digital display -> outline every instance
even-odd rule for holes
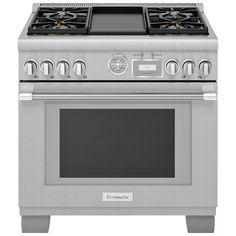
[[[135,60],[135,58],[132,62],[132,72],[133,76],[142,77],[162,77],[162,61],[160,60],[153,59],[149,59]]]
[[[143,64],[139,65],[139,71],[156,71],[156,65],[154,64],[148,64],[142,65]]]

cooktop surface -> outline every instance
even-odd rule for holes
[[[196,7],[144,7],[140,6],[132,7],[124,6],[114,7],[111,6],[107,7],[40,7],[35,14],[28,28],[28,35],[58,35],[62,34],[73,35],[87,34],[94,35],[139,35],[158,34],[162,35],[169,34],[178,35],[182,34],[189,35],[208,35],[208,28],[198,8]]]

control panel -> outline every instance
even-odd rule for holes
[[[120,52],[116,53],[100,52],[89,52],[83,53],[70,52],[69,55],[60,55],[52,57],[50,53],[47,55],[37,55],[33,54],[29,56],[28,54],[21,56],[20,62],[23,70],[20,73],[20,79],[27,81],[55,80],[66,81],[92,81],[135,80],[140,81],[144,80],[157,81],[162,81],[166,80],[170,81],[181,80],[216,80],[216,70],[214,70],[214,64],[216,64],[216,57],[210,54],[195,52],[197,53],[163,52]]]

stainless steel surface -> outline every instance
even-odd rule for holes
[[[148,81],[146,80],[155,81],[173,81],[177,80],[186,81],[192,80],[203,81],[213,81],[217,80],[217,55],[216,51],[203,51],[205,50],[191,52],[187,50],[179,51],[148,50],[143,52],[143,55],[140,54],[141,50],[136,49],[135,51],[118,51],[114,49],[114,52],[101,50],[102,51],[80,51],[78,50],[66,52],[68,51],[24,51],[19,54],[19,76],[21,80],[30,80],[34,81],[41,80],[47,80],[38,69],[32,78],[25,73],[24,68],[25,62],[30,59],[35,61],[39,67],[45,59],[52,61],[55,68],[57,67],[58,62],[66,60],[69,65],[68,69],[67,76],[60,76],[56,68],[52,74],[53,78],[48,78],[48,80],[74,80],[78,81],[82,79],[85,81],[112,81],[116,80],[129,81]],[[134,60],[139,60],[145,62],[149,60],[155,60],[162,63],[161,67],[162,71],[161,76],[148,76],[144,77],[140,76],[133,76],[133,69],[132,64]],[[127,60],[127,66],[125,71],[118,75],[113,73],[109,68],[109,60],[118,54],[125,56]],[[196,69],[191,77],[186,77],[182,69],[183,64],[188,59],[194,61],[196,65]],[[86,71],[84,74],[85,78],[80,77],[75,74],[73,70],[73,65],[77,60],[82,60],[86,65]],[[179,70],[174,76],[167,73],[165,69],[165,63],[170,60],[175,60],[179,62]],[[204,58],[211,62],[211,70],[209,75],[202,77],[202,73],[199,69],[199,64]],[[156,45],[160,45],[157,42]]]
[[[203,221],[206,217],[212,220],[216,212],[217,202],[217,82],[218,71],[217,58],[218,40],[204,13],[203,4],[158,4],[76,4],[55,4],[46,3],[42,4],[34,4],[32,12],[19,38],[18,44],[19,52],[19,197],[20,213],[23,217],[27,230],[31,225],[32,220],[42,215],[46,220],[50,215],[109,214],[172,214],[192,216],[200,216],[191,220],[190,228],[202,229]],[[175,113],[174,125],[175,155],[175,178],[83,178],[61,178],[59,173],[60,165],[60,109],[91,109],[173,109]],[[180,7],[198,7],[209,29],[209,35],[117,35],[111,36],[101,35],[97,36],[87,35],[61,35],[27,36],[27,29],[38,7],[78,7],[101,6],[124,6]],[[104,193],[129,193],[133,201],[102,201]],[[48,228],[46,222],[42,225],[36,219],[35,226],[40,225],[41,229]]]
[[[144,95],[128,94],[123,95],[121,94],[68,94],[38,94],[26,93],[22,93],[20,94],[19,95],[19,100],[23,101],[26,100],[108,100],[106,99],[113,100],[210,100],[214,101],[217,97],[216,93],[191,94],[142,94]]]
[[[102,192],[111,192],[115,191],[126,192],[134,192],[134,201],[129,203],[119,203],[113,202],[109,207],[132,207],[168,207],[170,210],[176,207],[216,207],[217,203],[217,197],[216,193],[217,187],[216,181],[217,171],[216,147],[217,143],[216,129],[217,121],[217,101],[204,102],[200,100],[195,100],[191,102],[191,119],[192,139],[191,144],[192,148],[191,157],[191,178],[192,180],[190,185],[128,185],[108,185],[110,186],[98,185],[89,186],[83,185],[52,185],[45,185],[45,127],[46,107],[47,101],[31,101],[20,101],[20,184],[20,207],[55,207],[59,205],[61,207],[108,207],[101,200]],[[204,198],[199,198],[199,192],[204,194]],[[32,189],[29,194],[29,189]],[[28,180],[30,176],[31,181]],[[74,104],[70,102],[68,104]]]
[[[49,214],[58,215],[192,215],[215,215],[216,211],[215,207],[134,207],[130,208],[124,207],[106,207],[102,208],[94,207],[65,207],[61,208],[55,207],[24,207],[20,209],[21,215],[51,215]]]

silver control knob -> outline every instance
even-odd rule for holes
[[[43,75],[46,76],[50,75],[53,69],[53,64],[49,61],[45,61],[43,62],[42,62],[41,66],[40,70],[41,69]]]
[[[69,63],[66,61],[60,61],[57,65],[57,70],[60,76],[66,76],[68,74],[69,70]]]
[[[166,71],[169,75],[175,75],[179,70],[179,63],[175,60],[171,59],[173,60],[170,60],[167,62],[165,67]]]
[[[78,61],[76,61],[73,66],[73,70],[76,76],[81,76],[85,74],[86,70],[86,66],[84,62],[80,60]]]
[[[199,70],[201,74],[201,75],[206,76],[210,74],[211,68],[212,66],[210,62],[206,60],[204,60],[200,62],[199,66]]]
[[[183,69],[183,73],[187,76],[189,76],[193,75],[195,67],[195,65],[193,61],[189,60],[187,61],[185,61],[182,68]]]
[[[37,70],[37,66],[36,62],[35,62],[31,60],[30,60],[26,62],[24,66],[24,70],[28,76],[30,76],[34,75]]]

